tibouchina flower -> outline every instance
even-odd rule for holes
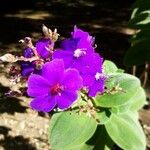
[[[28,95],[34,98],[31,102],[31,107],[36,110],[45,112],[49,112],[50,111],[56,106],[61,109],[66,109],[70,107],[77,98],[78,96],[78,92],[82,87],[82,79],[79,73],[76,69],[66,69],[65,71],[64,64],[64,63],[62,59],[56,59],[52,61],[45,63],[42,69],[42,74],[40,75],[34,74],[30,75],[28,82]]]
[[[84,71],[81,74],[81,75],[83,79],[84,87],[85,85],[88,89],[88,95],[92,97],[95,97],[98,92],[101,93],[105,92],[104,91],[104,89],[105,75],[103,73],[103,67],[102,69],[103,60],[100,56],[99,54],[95,53],[94,53],[92,57],[91,55],[91,64],[86,66],[85,67]]]
[[[31,61],[33,62],[26,61],[22,61],[21,64],[21,75],[24,76],[28,76],[32,73],[35,73],[40,74],[41,72],[41,67],[38,67],[43,65],[43,62],[39,60],[35,61]],[[32,58],[34,55],[33,50],[30,48],[28,47],[24,49],[24,54],[22,55],[26,58]]]
[[[51,41],[50,38],[46,39],[47,38],[41,38],[43,39],[39,39],[36,44],[36,48],[37,52],[42,59],[46,59],[51,57],[53,51],[52,51],[54,46],[54,42]]]
[[[79,71],[79,72],[84,68],[82,67],[88,63],[90,63],[90,58],[92,53],[94,53],[94,49],[90,43],[86,40],[82,39],[77,39],[79,38],[75,39],[71,38],[71,39],[64,40],[61,45],[61,50],[56,50],[53,55],[53,59],[57,58],[61,59],[60,58],[64,60],[65,68],[69,68],[69,67],[78,69]]]
[[[78,28],[76,27],[78,26],[74,26],[74,30],[75,31],[71,32],[72,38],[76,38],[81,39],[81,38],[85,40],[91,44],[93,45],[95,41],[95,38],[89,35],[89,33],[82,30]]]
[[[21,62],[21,72],[22,76],[28,76],[34,71],[35,65],[34,63],[28,62]],[[30,58],[34,56],[33,50],[30,48],[26,48],[25,47],[23,56],[26,58]]]

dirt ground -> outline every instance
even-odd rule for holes
[[[18,55],[20,55],[22,51],[21,47],[18,43],[18,40],[26,36],[32,36],[34,40],[38,39],[41,35],[41,26],[43,23],[53,29],[56,27],[61,36],[60,38],[68,37],[74,25],[76,25],[89,32],[96,37],[97,51],[106,59],[112,60],[120,67],[125,69],[123,62],[123,58],[126,51],[130,45],[129,41],[130,36],[135,32],[127,27],[127,23],[130,17],[132,9],[130,9],[134,1],[134,0],[123,1],[117,0],[107,0],[109,1],[101,0],[102,1],[96,0],[92,1],[88,0],[81,0],[73,2],[69,0],[60,1],[62,0],[40,1],[32,1],[28,3],[24,0],[20,2],[19,0],[14,0],[13,3],[7,0],[2,0],[1,4],[2,8],[0,11],[0,56],[8,52]],[[10,89],[10,81],[7,74],[9,65],[0,63],[0,150],[48,150],[48,145],[47,132],[50,116],[47,114],[38,113],[29,107],[30,98],[24,96],[8,97],[5,95]],[[148,102],[140,112],[140,119],[147,137],[147,145],[150,150],[150,103]],[[147,94],[147,100],[149,100],[150,98],[150,90],[146,90]],[[13,90],[16,90],[20,84],[17,87],[13,86]],[[12,6],[8,8],[8,4]]]

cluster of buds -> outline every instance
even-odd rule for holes
[[[54,50],[55,43],[60,35],[57,33],[57,29],[53,29],[55,30],[53,31],[47,27],[43,24],[42,27],[43,37],[41,37],[34,45],[31,37],[26,37],[18,41],[21,43],[23,48],[23,52],[22,56],[16,56],[12,54],[8,53],[0,57],[0,61],[4,62],[13,63],[18,62],[20,66],[20,68],[17,68],[16,65],[12,65],[12,66],[9,70],[10,79],[13,87],[14,84],[17,84],[18,80],[20,81],[20,77],[23,78],[28,78],[30,74],[35,73],[40,73],[42,67],[45,63],[46,62],[50,61]]]

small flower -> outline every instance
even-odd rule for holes
[[[74,31],[71,33],[72,37],[72,38],[76,38],[81,39],[81,38],[87,41],[92,45],[94,44],[95,40],[95,38],[89,35],[89,33],[77,28],[77,26],[74,26]]]
[[[103,60],[100,56],[99,54],[95,53],[94,53],[92,57],[91,55],[91,63],[89,65],[85,66],[83,71],[80,73],[83,79],[83,83],[88,89],[88,95],[92,97],[95,97],[97,93],[98,92],[103,93],[104,91],[104,86],[105,78],[106,78],[104,74],[103,73],[102,66]]]
[[[27,61],[22,61],[21,64],[21,75],[24,76],[28,76],[32,73],[34,72],[35,73],[40,74],[43,63],[43,61],[37,60],[35,61],[31,61],[33,62]],[[28,58],[26,59],[34,57],[35,54],[34,53],[32,48],[28,47],[24,49],[24,53],[23,54],[24,58]],[[41,64],[40,69],[39,66],[38,68],[39,64]]]
[[[36,48],[37,52],[41,58],[45,59],[50,58],[53,52],[54,43],[49,39],[51,38],[42,38],[38,40],[36,44]]]
[[[94,48],[92,46],[87,40],[83,39],[77,39],[69,38],[71,39],[64,40],[61,45],[61,50],[56,50],[53,55],[52,57],[53,59],[57,58],[61,59],[60,58],[64,60],[65,68],[75,68],[79,70],[79,72],[81,71],[84,66],[88,63],[89,63],[90,58],[91,56],[94,52]]]
[[[31,102],[31,107],[36,110],[45,112],[49,112],[50,111],[56,106],[61,109],[68,109],[77,98],[78,97],[78,93],[77,93],[82,87],[82,79],[79,73],[76,69],[66,69],[65,71],[64,64],[64,63],[62,59],[54,59],[53,61],[45,63],[45,64],[42,69],[42,74],[40,75],[34,74],[30,75],[28,82],[28,95],[34,98]]]
[[[21,75],[24,76],[29,76],[34,70],[35,66],[36,65],[31,62],[27,62],[23,61],[21,63]],[[28,47],[24,49],[23,57],[24,56],[26,58],[30,58],[34,56],[33,50],[30,48]]]

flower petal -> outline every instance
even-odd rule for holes
[[[55,51],[52,57],[54,58],[52,59],[57,59],[55,58],[59,59],[63,59],[64,61],[65,68],[67,68],[72,64],[73,58],[73,52],[69,51],[62,50],[58,50],[56,51]]]
[[[83,85],[82,84],[82,80],[83,82],[82,78],[79,73],[77,69],[67,69],[65,72],[63,81],[62,82],[63,87],[64,86],[66,90],[75,91],[80,89],[80,87],[81,89]]]
[[[21,75],[24,76],[28,76],[34,71],[34,67],[33,66],[29,66],[24,68],[22,67],[21,71]]]
[[[77,28],[78,27],[74,26],[74,32],[71,33],[73,38],[78,38],[86,40],[91,44],[93,45],[95,41],[95,40],[91,35],[90,37],[89,33]]]
[[[95,80],[93,84],[89,89],[89,91],[88,95],[92,97],[95,97],[97,93],[98,92],[102,93],[104,90],[104,80],[102,79],[98,80],[97,81]]]
[[[34,109],[38,111],[49,112],[55,107],[56,103],[55,99],[49,96],[41,96],[43,97],[38,97],[32,100],[30,104],[30,106]]]
[[[50,39],[41,39],[37,41],[36,45],[36,49],[38,53],[41,57],[45,59],[50,56],[50,51],[47,50],[49,46],[51,43]]]
[[[28,80],[28,88],[27,92],[29,96],[36,97],[44,95],[48,95],[50,88],[51,85],[49,83],[49,81],[48,81],[41,76],[39,75],[34,74],[30,75],[30,76]]]
[[[75,38],[87,38],[89,36],[88,32],[83,31],[80,29],[78,29],[75,25],[74,27],[74,32],[72,32],[72,37]]]
[[[92,75],[87,75],[89,74],[85,75],[81,75],[83,79],[83,85],[87,87],[88,87],[92,85],[95,79]]]
[[[57,102],[58,108],[63,109],[63,110],[69,108],[72,104],[77,98],[78,97],[77,93],[73,92],[65,91],[66,92],[62,92],[60,96],[58,94],[55,98]]]
[[[24,56],[26,58],[30,58],[34,56],[33,50],[30,48],[28,47],[24,49],[23,57]]]
[[[64,40],[61,44],[61,48],[68,51],[74,51],[76,49],[78,41],[79,41],[79,39],[75,39],[71,38],[70,39]]]
[[[55,59],[50,62],[45,63],[45,65],[43,65],[42,72],[42,76],[48,80],[51,85],[52,85],[59,82],[63,79],[64,71],[64,63],[62,59]]]

